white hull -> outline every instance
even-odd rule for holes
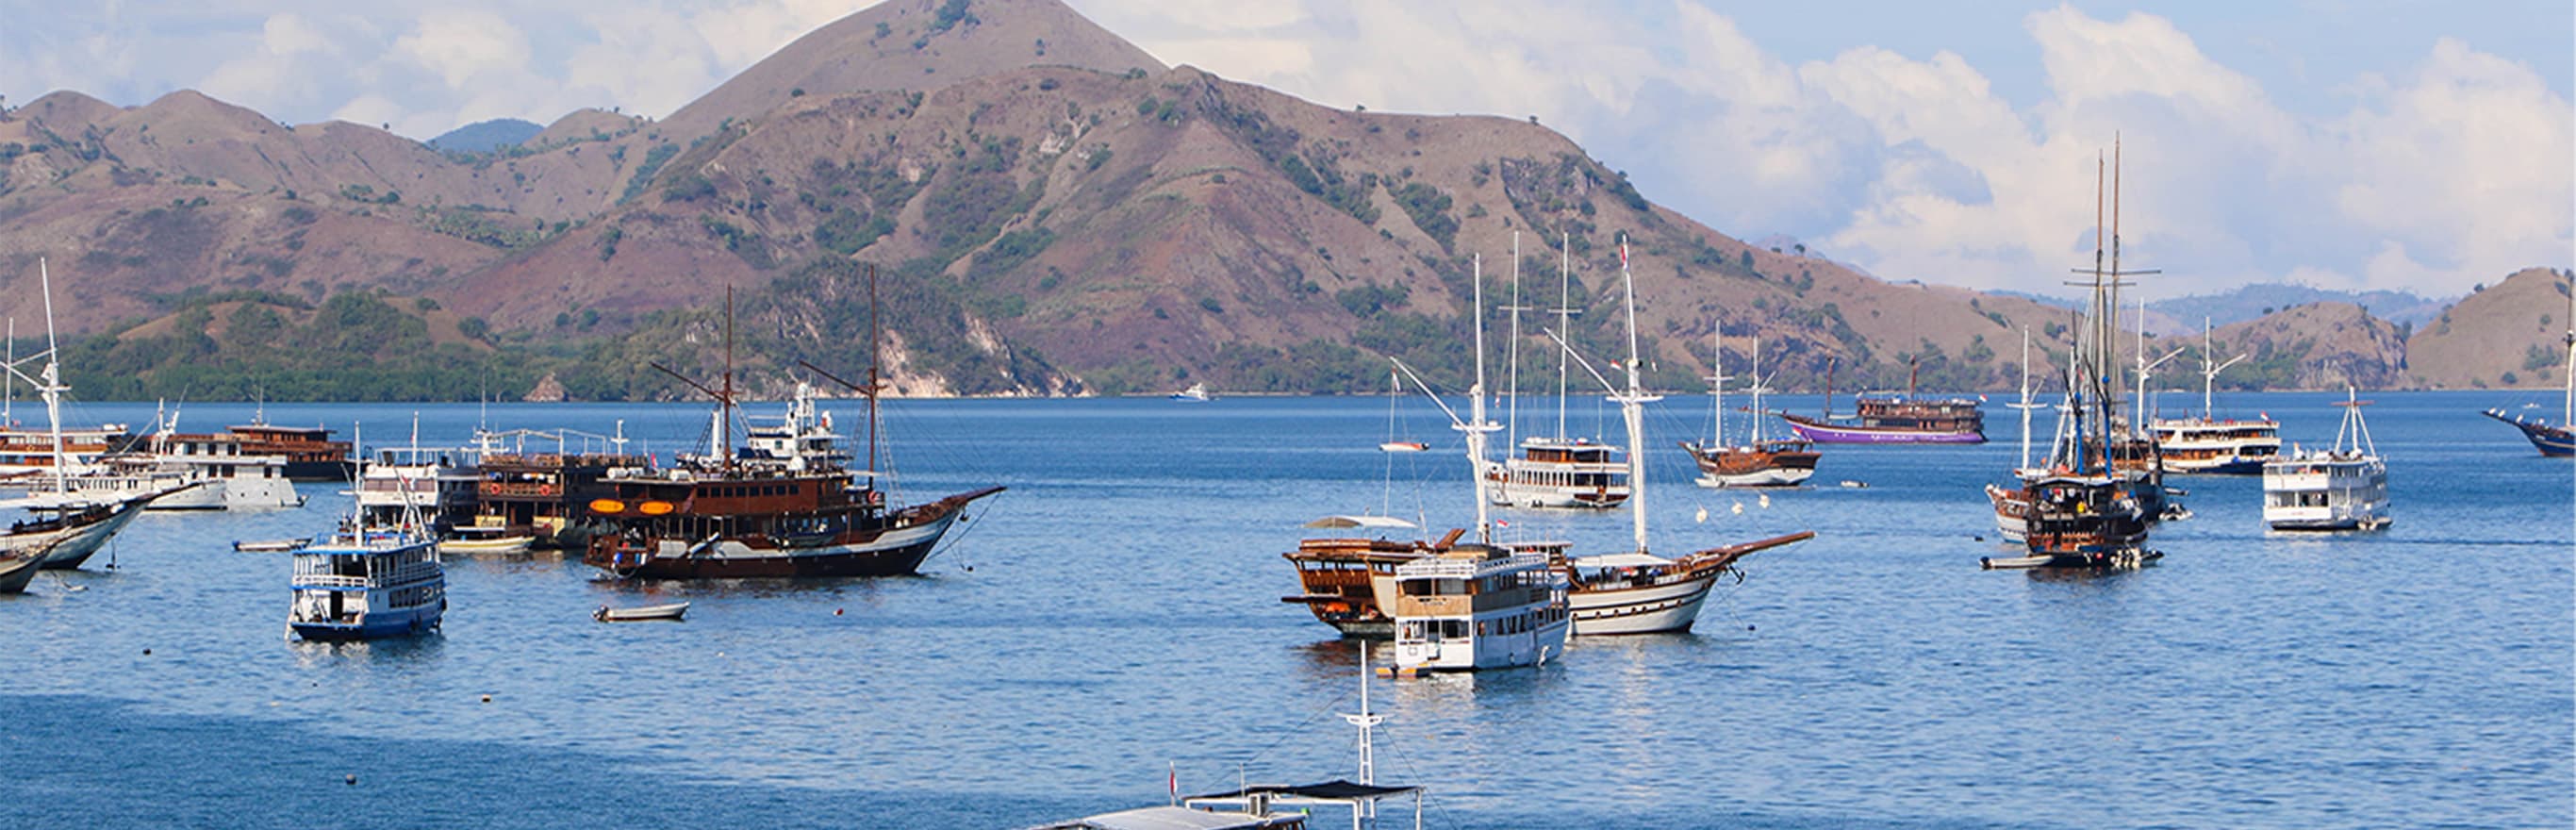
[[[1812,468],[1778,468],[1751,473],[1727,475],[1712,473],[1704,473],[1694,481],[1700,486],[1710,488],[1757,487],[1786,487],[1799,485],[1811,478],[1814,472]]]
[[[1998,533],[2004,540],[2017,543],[2025,542],[2027,524],[2025,516],[2014,514],[2014,510],[2027,511],[2027,505],[2022,502],[2020,491],[2005,489],[1989,483],[1986,488],[1995,516]]]
[[[301,507],[305,502],[304,496],[296,491],[292,482],[282,477],[272,478],[239,478],[223,479],[224,502],[227,509],[260,509]]]
[[[440,541],[437,546],[442,554],[475,554],[492,555],[525,553],[532,548],[534,540],[533,536],[512,536],[508,537],[473,539],[452,539]]]
[[[145,505],[146,510],[160,511],[224,510],[227,506],[226,489],[219,482],[199,481],[187,485],[153,499]]]
[[[1568,595],[1574,634],[1580,636],[1616,635],[1687,631],[1693,624],[1718,575],[1716,571],[1664,584],[1604,590],[1577,590]]]
[[[2384,463],[2372,456],[2354,460],[2280,460],[2264,467],[2263,518],[2268,527],[2278,530],[2368,530],[2386,527],[2391,521]]]
[[[1399,641],[1396,646],[1395,664],[1402,670],[1415,673],[1473,671],[1540,665],[1562,656],[1569,625],[1562,620],[1532,630],[1508,634],[1491,634],[1418,641]]]

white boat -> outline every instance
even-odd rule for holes
[[[138,514],[145,502],[160,493],[102,496],[72,492],[69,485],[71,469],[60,414],[62,394],[69,388],[61,381],[51,308],[49,271],[40,258],[40,273],[47,327],[47,350],[25,361],[43,360],[43,367],[35,377],[21,373],[16,359],[1,367],[10,378],[27,381],[37,389],[46,406],[49,457],[41,477],[51,486],[8,505],[34,513],[34,519],[16,521],[0,539],[0,548],[21,556],[32,553],[40,558],[38,568],[67,569],[77,568]]]
[[[1466,671],[1537,664],[1561,654],[1572,628],[1565,581],[1550,555],[1493,543],[1486,475],[1474,474],[1488,465],[1484,455],[1487,435],[1500,428],[1486,418],[1483,326],[1475,327],[1475,379],[1469,390],[1470,416],[1463,422],[1435,396],[1431,399],[1450,415],[1453,427],[1465,433],[1477,514],[1475,543],[1441,546],[1433,553],[1395,565],[1394,607],[1385,610],[1395,626],[1395,675],[1412,676],[1425,672]],[[1474,309],[1481,318],[1481,259],[1476,260]],[[1398,371],[1413,373],[1399,360]]]
[[[1627,499],[1632,491],[1628,477],[1631,465],[1621,457],[1623,448],[1581,437],[1567,437],[1565,401],[1570,368],[1574,361],[1572,349],[1559,344],[1559,408],[1554,436],[1532,436],[1506,442],[1517,452],[1500,462],[1479,461],[1484,477],[1491,483],[1486,495],[1494,505],[1527,508],[1614,508]],[[1518,298],[1518,241],[1515,233],[1511,342],[1514,346],[1506,393],[1511,411],[1506,420],[1517,435],[1519,312],[1525,309]],[[1557,331],[1566,331],[1574,310],[1570,305],[1570,261],[1565,258],[1561,244],[1561,300],[1554,312],[1559,318]]]
[[[1736,560],[1753,552],[1813,537],[1812,531],[1792,534],[1754,543],[1713,548],[1672,559],[1649,552],[1645,490],[1643,405],[1662,399],[1642,390],[1634,318],[1634,288],[1624,264],[1627,260],[1624,238],[1621,251],[1629,326],[1629,353],[1625,366],[1625,387],[1613,391],[1609,399],[1619,404],[1629,447],[1626,479],[1637,491],[1626,501],[1630,514],[1634,549],[1603,555],[1572,557],[1556,563],[1566,579],[1574,634],[1586,636],[1688,631],[1716,580],[1728,571]],[[1565,353],[1607,388],[1610,383],[1572,351],[1569,343]]]
[[[2216,417],[2214,407],[2214,379],[2219,373],[2247,357],[2241,354],[2224,362],[2215,362],[2210,340],[2209,323],[2205,317],[2203,350],[2204,404],[2197,415],[2173,419],[2153,419],[2148,423],[2160,449],[2163,471],[2170,474],[2259,474],[2265,463],[2280,455],[2279,425],[2266,415],[2250,420]]]
[[[506,527],[480,526],[462,526],[451,529],[448,537],[438,543],[440,552],[450,554],[512,554],[525,553],[531,549],[535,540],[534,535],[513,532]]]
[[[691,603],[683,602],[623,608],[614,608],[603,605],[593,612],[593,619],[603,622],[642,621],[655,620],[681,620]]]
[[[409,445],[376,448],[372,459],[359,472],[355,499],[364,523],[381,528],[417,519],[438,527],[461,522],[474,515],[481,475],[477,463],[481,449],[420,446],[416,429]]]
[[[158,469],[177,472],[190,482],[207,482],[192,498],[161,497],[152,504],[150,509],[264,509],[301,507],[305,500],[287,476],[288,457],[248,453],[243,438],[233,433],[190,434],[177,432],[178,412],[172,411],[132,456]]]
[[[1571,628],[1566,583],[1545,554],[1517,552],[1504,546],[1473,543],[1399,565],[1396,569],[1397,594],[1392,616],[1396,626],[1394,673],[1406,677],[1430,672],[1469,671],[1536,665],[1561,655]]]
[[[2263,468],[2263,517],[2268,527],[2278,530],[2376,530],[2391,524],[2385,465],[2370,438],[2360,408],[2370,403],[2354,399],[2355,393],[2348,388],[2347,401],[2334,404],[2346,410],[2332,449],[2296,451],[2266,463]]]
[[[434,539],[413,527],[366,527],[351,524],[293,552],[289,625],[294,634],[308,641],[362,640],[422,634],[440,627],[446,607],[443,568]]]
[[[1204,383],[1195,383],[1182,391],[1169,394],[1169,399],[1176,402],[1193,403],[1205,403],[1212,400],[1212,396],[1206,387]]]

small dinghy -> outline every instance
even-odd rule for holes
[[[291,552],[300,550],[310,544],[310,539],[283,539],[281,540],[239,540],[233,543],[233,549],[238,552]]]
[[[680,620],[691,605],[685,602],[626,608],[613,608],[601,605],[592,615],[595,620],[603,622],[662,620]]]

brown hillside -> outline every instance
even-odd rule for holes
[[[2432,388],[2557,387],[2564,382],[2565,339],[2571,327],[2567,275],[2548,268],[2526,268],[2469,295],[2444,311],[2439,319],[2416,330],[2407,342],[2411,383]]]
[[[2291,307],[2260,318],[2217,328],[2213,335],[2222,360],[2236,352],[2249,355],[2250,373],[2261,375],[2263,387],[2275,389],[2333,390],[2351,386],[2363,389],[2391,388],[2401,381],[2407,365],[2406,343],[2398,326],[2370,316],[2363,308],[2349,303],[2323,302]],[[2243,378],[2246,373],[2232,370],[2222,378]]]

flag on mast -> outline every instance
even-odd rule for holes
[[[1172,802],[1176,804],[1178,791],[1177,782],[1176,762],[1167,761],[1167,786]]]

